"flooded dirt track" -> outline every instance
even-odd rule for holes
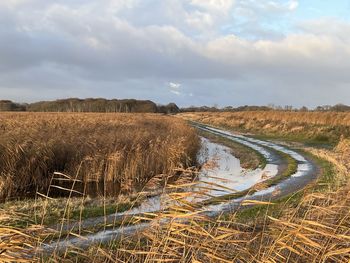
[[[260,140],[242,135],[238,134],[235,134],[215,128],[202,125],[196,125],[197,128],[219,135],[251,147],[252,144],[289,155],[291,157],[297,161],[297,171],[285,179],[272,186],[249,195],[218,204],[214,205],[208,205],[205,210],[205,213],[210,216],[216,216],[225,212],[232,212],[238,209],[244,200],[248,200],[271,201],[293,193],[301,189],[316,179],[319,173],[318,168],[311,160],[300,153],[296,151],[289,149],[284,146],[276,144],[272,142]],[[255,147],[255,149],[261,153],[261,151]],[[267,157],[268,162],[272,158]],[[276,158],[275,154],[274,158]]]
[[[190,193],[186,201],[194,203],[206,203],[198,209],[201,215],[214,217],[223,213],[232,212],[238,209],[243,201],[248,200],[270,201],[298,191],[317,178],[318,169],[313,162],[298,152],[268,141],[260,140],[239,134],[235,134],[222,130],[200,124],[192,124],[197,128],[225,138],[249,147],[263,155],[266,161],[266,167],[253,170],[246,170],[241,167],[240,161],[231,154],[231,149],[225,146],[211,142],[207,138],[202,138],[202,149],[198,157],[203,166],[197,177],[197,183],[182,189],[182,193]],[[50,253],[55,250],[62,251],[69,247],[85,248],[94,243],[107,243],[119,238],[135,234],[150,226],[149,222],[135,225],[128,225],[98,232],[82,237],[70,237],[49,244],[45,244],[41,247],[45,253]],[[62,226],[62,231],[68,231],[78,226],[82,229],[91,227],[100,224],[113,224],[113,222],[120,221],[127,216],[133,216],[165,210],[174,203],[166,192],[146,199],[138,206],[126,212],[113,214],[103,217],[88,219],[81,222]],[[211,198],[224,196],[246,190],[261,182],[279,175],[286,164],[281,153],[289,156],[297,161],[297,168],[295,173],[271,186],[248,195],[214,204],[210,203]],[[163,219],[159,223],[166,224],[168,220]]]

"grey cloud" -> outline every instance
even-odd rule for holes
[[[227,17],[219,20],[216,7],[194,5],[192,1],[177,1],[167,0],[156,6],[155,1],[121,1],[105,0],[100,2],[93,0],[72,2],[62,0],[50,5],[50,1],[36,0],[26,0],[15,7],[0,5],[0,97],[14,99],[18,101],[48,99],[71,96],[78,97],[130,97],[152,99],[161,102],[175,101],[181,105],[202,104],[236,105],[243,104],[264,104],[269,103],[302,104],[335,103],[339,100],[350,99],[350,77],[347,71],[350,66],[349,38],[341,35],[350,28],[348,23],[341,23],[343,29],[339,30],[321,21],[315,21],[298,25],[301,33],[271,37],[271,31],[266,31],[266,40],[248,40],[236,35],[222,35],[219,28],[225,24]],[[288,13],[293,9],[291,5],[275,5],[271,1],[255,6],[256,1],[243,2],[238,0],[233,7],[227,4],[234,12],[235,8],[245,8],[248,17],[250,9],[253,18],[262,14]],[[186,23],[187,16],[202,12],[214,17],[213,25],[206,33],[196,25],[192,28]],[[181,83],[181,92],[175,89],[177,94],[171,93],[165,84],[170,82]],[[175,12],[171,17],[166,15],[171,11]],[[320,23],[325,30],[320,31]],[[163,10],[165,15],[158,16]]]

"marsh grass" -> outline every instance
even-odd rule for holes
[[[291,202],[292,196],[280,201],[276,212],[276,202],[247,201],[241,205],[249,208],[244,211],[259,210],[259,216],[254,212],[243,218],[241,212],[226,213],[216,218],[211,218],[204,216],[190,203],[186,202],[188,197],[186,193],[177,192],[169,194],[170,198],[176,199],[177,203],[165,212],[144,215],[136,217],[132,223],[150,221],[149,227],[144,231],[131,236],[126,235],[106,244],[95,244],[86,249],[72,247],[61,253],[57,251],[49,255],[37,254],[38,259],[30,258],[42,262],[196,262],[349,262],[350,258],[350,165],[350,142],[343,139],[333,151],[322,149],[306,149],[314,155],[326,160],[324,168],[331,162],[332,167],[328,167],[319,181],[299,192],[296,201]],[[26,228],[18,229],[19,233],[13,234],[11,238],[3,239],[1,245],[6,248],[0,255],[15,256],[17,260],[28,260],[31,251],[31,246],[40,246],[45,239],[46,230],[36,227],[37,231],[29,232],[31,225]],[[2,224],[8,220],[12,221],[16,217],[21,217],[26,215],[12,215],[3,219]],[[67,233],[61,231],[54,238],[64,239]],[[65,216],[69,214],[69,203],[73,198],[68,196]],[[68,234],[72,236],[81,236],[79,229]],[[127,225],[131,222],[127,220],[114,225]],[[51,198],[47,197],[47,203]]]
[[[242,112],[218,112],[184,113],[178,115],[185,119],[224,128],[230,130],[253,133],[264,138],[276,138],[285,141],[296,141],[309,144],[311,146],[336,146],[342,136],[350,137],[350,113],[338,112],[301,112],[279,111],[244,111]]]
[[[165,213],[149,216],[145,215],[142,219],[149,220],[151,225],[143,232],[131,237],[126,236],[105,245],[92,245],[86,252],[76,248],[65,254],[55,254],[50,257],[53,262],[187,262],[348,262],[350,258],[350,188],[349,180],[350,143],[346,140],[342,140],[334,151],[307,149],[323,163],[323,173],[319,180],[296,194],[275,202],[247,201],[241,205],[249,208],[232,213],[224,214],[216,218],[211,218],[201,215],[195,207],[185,201],[187,197],[182,193],[172,194],[182,206],[175,206]],[[181,194],[185,200],[181,202]]]
[[[140,189],[152,178],[158,175],[172,176],[175,168],[185,168],[196,164],[196,154],[199,148],[199,140],[194,130],[188,126],[185,122],[175,118],[152,114],[116,114],[50,113],[0,113],[0,198],[5,199],[17,197],[33,196],[37,192],[46,194],[49,185],[55,185],[58,190],[60,186],[65,187],[63,177],[60,182],[51,183],[53,172],[59,172],[77,180],[76,184],[90,182],[114,183],[118,185],[121,193],[129,193]]]
[[[295,197],[287,197],[277,202],[246,201],[242,204],[242,208],[249,207],[237,212],[224,214],[216,218],[210,218],[202,215],[197,208],[185,201],[188,197],[186,193],[169,193],[170,198],[176,199],[177,203],[165,212],[141,215],[130,221],[118,222],[115,227],[140,222],[151,222],[146,230],[131,236],[126,235],[108,243],[91,245],[88,249],[81,249],[77,247],[70,247],[63,253],[56,252],[48,256],[37,254],[43,262],[348,262],[350,258],[350,212],[350,192],[348,164],[350,160],[349,152],[350,144],[342,141],[334,151],[320,150],[312,150],[314,155],[327,160],[323,162],[323,169],[327,168],[316,183],[297,193],[297,202],[290,202]],[[72,236],[80,236],[80,232],[76,231],[68,234]],[[65,239],[66,235],[62,235],[55,238]],[[332,168],[326,165],[332,162]]]
[[[242,220],[240,212],[222,215],[215,219],[206,217],[197,212],[188,204],[180,210],[175,208],[170,212],[161,214],[151,222],[151,226],[146,231],[131,238],[124,238],[103,246],[91,246],[87,252],[77,254],[55,255],[57,261],[72,262],[78,259],[82,261],[87,260],[94,262],[348,262],[350,258],[350,199],[349,170],[343,170],[343,173],[338,175],[338,170],[328,170],[327,173],[336,172],[330,182],[328,173],[317,182],[299,193],[298,202],[280,201],[279,212],[274,208],[275,204],[271,202],[248,201],[241,206],[258,205],[253,209],[260,209],[260,215],[252,217],[248,220]],[[350,144],[342,154],[337,150],[333,152],[322,152],[328,155],[335,169],[341,168],[350,161],[349,154]],[[341,185],[337,184],[338,178],[344,178],[345,175],[347,179]],[[170,222],[166,224],[159,224],[165,218]],[[321,189],[317,184],[322,184]],[[328,183],[328,187],[323,186]]]

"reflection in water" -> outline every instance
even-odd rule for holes
[[[298,153],[285,147],[268,141],[264,141],[245,136],[236,134],[233,134],[229,132],[220,130],[215,128],[204,126],[206,127],[201,127],[201,129],[215,133],[216,133],[227,138],[240,142],[245,145],[249,146],[249,144],[253,144],[268,147],[273,149],[287,154],[297,161],[298,163],[297,171],[296,173],[291,176],[293,177],[300,177],[304,176],[312,170],[312,164],[308,161],[305,158],[305,157]]]
[[[68,179],[62,180],[62,178],[54,178],[52,184],[49,188],[49,197],[65,197],[69,195],[72,197],[76,197],[87,196],[92,198],[99,197],[117,197],[120,193],[120,184],[117,182],[110,182],[98,181],[88,182],[76,181]]]
[[[198,184],[186,190],[190,192],[201,193],[197,196],[191,197],[190,201],[202,201],[208,198],[209,196],[216,197],[239,191],[245,190],[262,181],[263,175],[265,175],[265,179],[277,175],[278,170],[278,166],[274,164],[268,164],[264,169],[246,170],[241,167],[239,159],[235,158],[231,153],[231,149],[225,146],[210,142],[208,139],[202,138],[202,143],[207,153],[207,159],[206,163],[214,162],[214,165],[204,165],[204,167],[201,171],[198,177]],[[208,197],[203,196],[203,190]]]

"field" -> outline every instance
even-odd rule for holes
[[[83,183],[102,182],[116,184],[122,193],[129,193],[141,188],[153,177],[163,174],[169,176],[174,175],[175,168],[184,168],[195,165],[197,152],[199,145],[198,138],[193,129],[189,128],[184,121],[159,115],[145,114],[134,115],[120,114],[113,114],[37,113],[0,113],[0,128],[1,132],[0,141],[0,198],[5,199],[27,196],[34,196],[36,192],[46,194],[52,181],[53,174],[58,171],[56,183],[64,184],[67,179],[78,180]]]
[[[350,113],[336,112],[301,112],[279,111],[246,111],[242,112],[232,112],[212,113],[208,112],[202,113],[186,113],[180,114],[183,118],[229,129],[237,131],[248,132],[273,138],[281,138],[285,140],[306,142],[312,144],[328,144],[335,145],[339,140],[342,135],[346,137],[350,137]]]
[[[33,201],[8,201],[0,206],[0,232],[3,237],[0,255],[9,262],[15,258],[25,261],[62,262],[350,262],[350,165],[349,115],[341,113],[241,112],[237,113],[184,113],[177,118],[150,114],[103,114],[5,113],[0,116],[0,127],[3,132],[0,137],[2,182],[6,183],[1,192],[3,197],[9,199],[34,190],[43,192],[53,183],[50,179],[55,171],[83,182],[98,181],[116,181],[120,187],[120,195],[127,198],[128,202],[117,201],[111,197],[85,199],[81,202],[79,198],[66,197],[58,199],[45,198]],[[319,178],[304,189],[278,200],[265,202],[253,200],[242,204],[243,209],[211,218],[198,214],[195,206],[185,201],[186,195],[180,192],[168,194],[182,203],[181,207],[175,206],[163,213],[154,213],[134,218],[138,222],[151,222],[149,227],[136,235],[105,244],[96,244],[85,249],[72,248],[64,253],[56,252],[47,257],[37,254],[40,259],[28,257],[34,247],[38,246],[53,233],[46,226],[61,217],[65,218],[68,204],[75,219],[82,220],[89,213],[96,215],[105,215],[113,211],[128,209],[130,199],[153,178],[173,177],[179,171],[196,164],[195,159],[199,146],[198,135],[182,118],[242,132],[248,132],[257,136],[287,141],[293,146],[296,141],[303,152],[316,163],[320,170]],[[262,163],[261,156],[238,145],[231,145],[232,149],[247,167],[256,167]],[[44,210],[54,215],[42,219],[37,211],[48,203],[52,204]],[[83,233],[79,230],[68,234],[74,236],[79,236]],[[52,234],[61,237],[67,234],[62,232]],[[86,208],[77,214],[81,206]],[[220,138],[210,138],[219,142]],[[165,220],[169,220],[167,224],[161,224]],[[111,227],[106,224],[100,228]]]

